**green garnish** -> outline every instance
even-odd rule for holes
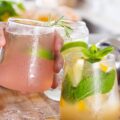
[[[64,72],[66,73],[63,83],[62,92],[62,96],[67,102],[74,103],[78,101],[82,100],[97,93],[104,94],[110,92],[110,91],[113,87],[116,75],[116,72],[114,68],[110,68],[108,71],[104,71],[97,66],[96,67],[94,71],[92,65],[95,64],[99,65],[101,63],[95,63],[103,60],[106,55],[113,51],[113,47],[110,46],[103,49],[98,48],[96,45],[91,45],[89,48],[87,45],[83,47],[81,47],[81,44],[82,46],[84,45],[83,43],[85,42],[82,42],[82,44],[80,42],[80,47],[78,44],[75,44],[75,47],[73,43],[72,42],[73,48],[78,46],[78,47],[82,48],[80,50],[82,54],[81,56],[81,60],[85,61],[81,63],[77,57],[76,60],[72,61],[77,63],[72,63],[73,66],[70,68],[65,68],[68,70]],[[66,46],[62,46],[64,47],[60,50],[62,51],[66,51],[68,49],[69,51],[69,44]],[[77,74],[74,74],[74,72],[77,72]],[[74,56],[73,54],[73,58],[74,60]],[[81,72],[81,76],[80,74],[79,72]],[[77,75],[78,73],[78,77]],[[76,81],[77,79],[77,83]],[[71,47],[71,44],[70,45]],[[81,68],[82,67],[84,68]],[[98,73],[95,73],[96,72]],[[75,84],[76,83],[78,84]]]
[[[88,46],[85,42],[81,41],[75,41],[71,42],[65,43],[61,49],[61,53],[66,52],[64,51],[69,51],[66,53],[72,52],[68,50],[71,49],[72,49],[74,53],[74,48],[81,48],[80,51],[82,54],[83,59],[85,59],[85,60],[90,62],[91,63],[99,62],[100,61],[108,54],[113,51],[113,47],[111,46],[107,47],[103,49],[98,48],[95,44],[94,46],[94,44],[89,47]]]
[[[77,47],[82,48],[80,47],[84,48],[88,48],[88,46],[85,42],[79,41],[74,41],[76,42],[71,42],[65,43],[61,49],[61,53],[62,52],[69,49]]]
[[[53,22],[51,22],[51,17],[49,17],[48,25],[51,26],[63,27],[65,32],[65,36],[69,38],[70,38],[70,34],[71,34],[73,30],[68,21],[64,19],[64,16],[61,17]]]
[[[0,0],[0,21],[4,21],[8,19],[8,18],[12,16],[13,18],[13,16],[17,16],[20,15],[16,12],[16,8],[21,11],[24,11],[25,10],[24,6],[20,1],[19,3],[11,1],[5,0]]]
[[[98,79],[97,78],[94,80],[97,80],[96,83],[97,81],[98,85],[100,86],[95,88],[93,81],[94,79],[93,76],[89,74],[90,75],[85,75],[87,74],[83,75],[83,76],[80,82],[77,86],[78,87],[74,87],[72,84],[72,81],[70,76],[67,74],[65,77],[65,79],[63,83],[62,93],[62,97],[67,101],[71,103],[73,103],[84,99],[96,93],[100,93],[104,94],[109,92],[112,88],[114,84],[115,78],[115,74],[116,74],[114,69],[113,68],[110,72],[106,73],[101,71],[98,77],[101,77]]]
[[[87,48],[83,48],[82,52],[85,59],[90,62],[93,63],[101,61],[106,55],[113,51],[113,47],[110,46],[103,49],[98,48],[96,45],[91,45],[91,46]]]
[[[37,57],[41,59],[53,60],[54,58],[54,56],[52,52],[43,48],[40,48],[34,51],[31,51],[30,49],[30,54],[33,56]]]

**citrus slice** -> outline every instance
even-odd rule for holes
[[[42,48],[38,48],[40,49],[34,50],[32,51],[31,49],[30,53],[32,56],[36,56],[36,57],[45,59],[49,60],[53,60],[54,58],[54,56],[52,52],[48,50]]]
[[[75,41],[73,42],[66,42],[63,46],[61,50],[61,52],[63,56],[71,52],[81,50],[83,48],[87,48],[88,46],[85,42],[79,41]]]
[[[76,87],[79,83],[81,80],[83,72],[84,64],[84,60],[83,59],[79,59],[74,63],[73,67],[73,71],[72,75],[73,73],[72,77],[73,75],[72,82],[74,87]]]
[[[109,68],[109,66],[104,64],[105,63],[100,63],[100,69],[104,72],[108,72]]]

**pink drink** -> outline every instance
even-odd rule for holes
[[[43,91],[51,87],[53,79],[54,73],[54,61],[52,57],[54,50],[54,32],[52,28],[36,26],[32,25],[26,25],[27,21],[29,22],[30,21],[26,20],[24,25],[23,23],[17,23],[23,21],[24,23],[24,20],[18,19],[16,24],[13,20],[11,24],[10,21],[6,29],[6,37],[7,43],[5,47],[5,52],[3,61],[0,65],[0,82],[1,86],[15,90],[17,90],[23,92],[34,92]]]

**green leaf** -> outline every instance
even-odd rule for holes
[[[101,92],[104,94],[109,92],[112,88],[114,84],[114,79],[115,81],[116,74],[115,70],[112,70],[108,73],[106,73],[102,72],[101,75],[101,82],[102,80],[101,85]]]
[[[16,16],[17,14],[13,6],[14,5],[10,3],[12,2],[5,1],[1,1],[3,2],[0,2],[0,15],[4,15],[5,13],[9,13],[10,16]]]
[[[15,4],[17,3],[11,0],[0,0],[0,4],[1,3],[5,2],[11,4]]]
[[[99,62],[101,59],[97,58],[93,57],[95,58],[92,58],[86,59],[91,63]]]
[[[84,48],[82,51],[83,55],[83,59],[84,58],[88,61],[92,63],[98,62],[103,59],[106,55],[113,51],[113,47],[110,46],[103,49],[97,48],[97,46],[93,44],[94,45],[92,45],[88,48]]]
[[[18,16],[18,12],[17,14],[15,7],[21,10],[23,10],[24,9],[25,11],[23,4],[22,3],[12,2],[14,1],[9,1],[5,0],[7,1],[3,0],[0,0],[0,20],[4,20],[4,17],[3,16],[7,14],[8,16],[9,17],[14,16]]]
[[[89,49],[91,53],[91,54],[95,54],[98,50],[98,47],[97,49],[96,45],[93,44]]]
[[[99,51],[96,55],[98,58],[102,58],[108,54],[113,51],[113,47],[109,46],[110,47],[107,47]]]
[[[83,54],[85,59],[87,58],[87,59],[91,58],[91,54],[89,50],[85,48],[83,48],[82,51]]]
[[[95,77],[94,79],[92,75],[83,75],[83,77],[77,87],[73,87],[71,78],[68,74],[66,75],[63,83],[62,92],[62,97],[68,102],[73,103],[84,99],[99,92],[99,93],[104,94],[110,92],[110,91],[112,88],[114,84],[115,78],[115,71],[114,69],[107,73],[101,72],[100,72],[99,76],[96,77],[99,78],[100,75],[100,79],[97,79],[96,79],[99,86],[98,88],[94,86]]]
[[[25,7],[24,6],[21,2],[17,4],[17,6],[20,10],[25,11]]]
[[[93,88],[92,79],[90,77],[86,77],[82,80],[81,81],[77,87],[73,87],[72,83],[69,76],[67,74],[63,83],[62,93],[62,97],[68,102],[69,102],[73,103],[83,99],[87,97],[88,96],[92,95],[94,91],[93,92]]]

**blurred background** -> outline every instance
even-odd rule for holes
[[[118,74],[120,71],[120,18],[119,14],[120,10],[120,0],[0,0],[0,19],[1,23],[2,21],[6,22],[7,21],[9,17],[16,17],[27,18],[42,21],[48,21],[50,15],[52,18],[54,20],[62,16],[69,20],[76,21],[82,20],[85,21],[88,28],[90,32],[90,42],[94,42],[103,41],[99,44],[103,47],[107,45],[111,45],[115,47],[116,62],[118,70]]]
[[[76,20],[82,19],[82,20],[86,21],[88,26],[91,33],[104,33],[119,34],[120,32],[120,18],[119,14],[120,8],[120,0],[0,0],[0,21],[5,21],[9,18],[7,17],[15,16],[19,15],[20,17],[34,19],[45,21],[49,20],[48,19],[48,15],[52,14],[53,18],[54,19],[55,19],[62,15],[69,19]]]

